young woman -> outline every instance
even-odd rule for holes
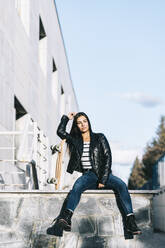
[[[102,188],[111,189],[114,191],[116,197],[117,205],[122,215],[125,224],[124,225],[125,230],[132,235],[136,235],[141,233],[141,230],[137,227],[134,216],[132,206],[131,200],[126,184],[119,178],[113,175],[111,169],[112,160],[110,147],[108,142],[104,134],[100,133],[96,133],[92,132],[91,125],[88,116],[82,112],[76,113],[69,113],[68,116],[63,115],[60,123],[57,130],[57,134],[61,139],[65,139],[69,147],[70,154],[70,158],[67,169],[67,172],[72,173],[75,171],[82,172],[82,176],[79,177],[74,184],[72,189],[69,193],[63,204],[61,211],[59,215],[54,221],[53,225],[47,229],[47,234],[59,236],[62,236],[62,230],[71,231],[71,219],[72,215],[80,200],[81,195],[85,190]],[[70,134],[66,132],[66,128],[68,121],[73,119],[73,122]]]

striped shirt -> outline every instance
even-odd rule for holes
[[[89,147],[90,149],[90,142],[84,142],[83,145],[83,151],[81,159],[81,162],[83,169],[92,169],[90,158]]]

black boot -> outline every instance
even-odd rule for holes
[[[59,224],[59,215],[57,218],[53,220],[52,224],[53,225],[49,227],[46,232],[47,232],[48,235],[54,235],[60,237],[64,236],[63,235],[63,229]]]
[[[63,214],[66,208],[67,203],[69,195],[70,195],[70,192],[69,192],[63,203],[60,213],[53,221],[51,226],[48,228],[46,232],[48,233],[46,234],[52,235],[59,236],[57,237],[62,237],[63,235],[63,229],[62,225],[59,224],[59,219],[63,218]]]
[[[58,219],[59,223],[60,227],[61,227],[66,231],[71,231],[71,218],[73,214],[73,212],[68,209],[65,209],[62,215],[61,217],[60,215],[59,221]]]
[[[135,221],[135,217],[134,215],[130,215],[126,217],[126,227],[125,225],[126,230],[134,235],[137,235],[142,233],[140,229],[138,227]]]

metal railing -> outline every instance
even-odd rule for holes
[[[10,139],[11,146],[4,146],[0,147],[0,151],[4,151],[8,150],[13,152],[10,154],[11,158],[0,158],[0,173],[2,180],[4,183],[0,183],[0,186],[10,186],[12,187],[17,186],[22,188],[33,189],[43,189],[47,185],[48,169],[48,138],[44,134],[39,128],[36,122],[33,122],[29,115],[27,115],[26,123],[22,131],[6,131],[0,132],[0,137],[3,136],[4,140],[8,138],[8,142]],[[13,174],[15,175],[14,179],[16,180],[16,176],[19,178],[20,175],[24,176],[24,183],[12,183]],[[11,175],[11,179],[9,183],[5,178],[5,175]],[[2,164],[5,165],[2,168]]]

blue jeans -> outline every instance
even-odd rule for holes
[[[98,183],[98,178],[93,171],[88,171],[78,178],[75,182],[71,191],[70,192],[68,199],[66,208],[71,210],[74,211],[80,201],[81,195],[85,190],[92,190],[97,189]],[[131,198],[126,185],[121,179],[111,174],[110,173],[105,187],[104,188],[113,190],[116,196],[116,198],[117,204],[120,210],[121,211],[126,215],[132,213],[133,213]]]

